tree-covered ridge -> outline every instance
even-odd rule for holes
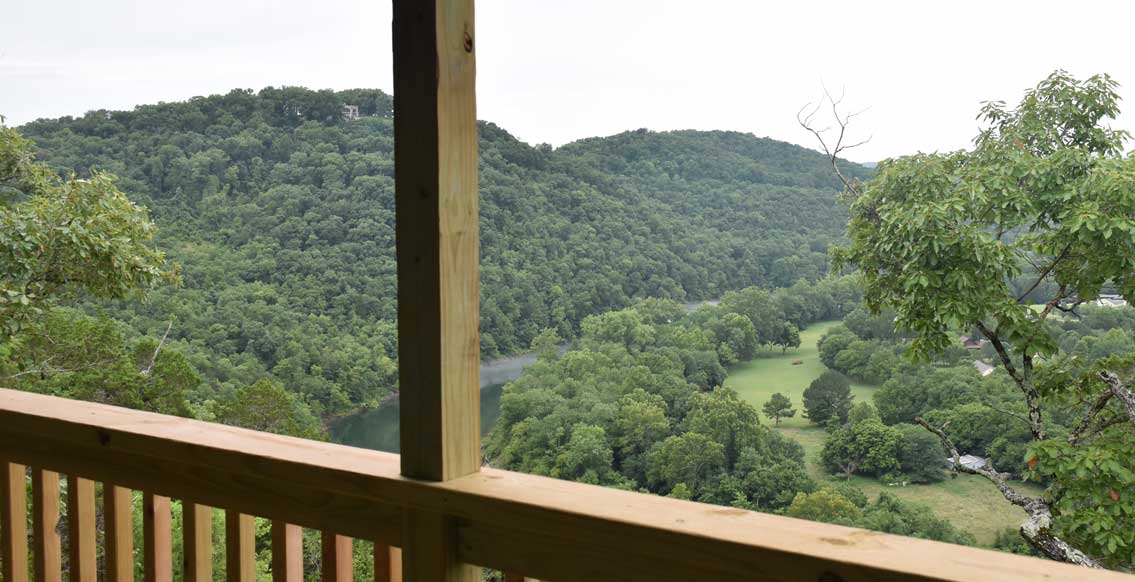
[[[118,175],[118,187],[150,210],[160,228],[158,243],[182,269],[183,287],[155,290],[147,302],[112,305],[110,313],[137,333],[158,337],[173,320],[169,345],[184,352],[207,383],[201,399],[229,397],[234,389],[270,377],[300,395],[323,415],[378,402],[396,387],[392,105],[390,97],[374,89],[333,92],[270,88],[139,107],[132,111],[96,111],[79,118],[36,121],[21,128],[55,169],[88,175],[92,168]],[[524,144],[493,124],[481,123],[482,352],[488,357],[525,349],[542,328],[553,328],[564,338],[576,337],[585,316],[627,306],[639,297],[665,297],[683,301],[712,298],[746,286],[788,286],[800,278],[815,280],[827,271],[827,246],[841,236],[847,213],[834,201],[835,184],[819,155],[797,147],[734,132],[638,132],[581,141],[558,149]],[[340,116],[343,104],[359,105],[362,118],[349,122]]]

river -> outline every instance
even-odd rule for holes
[[[398,452],[399,442],[399,421],[400,407],[398,399],[391,399],[376,409],[370,409],[336,420],[330,427],[330,437],[333,442],[383,451]],[[482,433],[487,434],[499,415],[500,401],[503,385],[520,377],[524,368],[538,360],[535,352],[497,359],[482,363],[480,373],[481,400],[480,404]],[[560,347],[561,353],[567,350],[569,345],[565,344]]]
[[[337,420],[329,427],[330,439],[334,442],[359,447],[391,452],[399,452],[399,422],[400,406],[397,398],[386,402],[376,409],[365,410]],[[537,355],[533,352],[482,362],[480,373],[481,398],[480,403],[482,433],[486,435],[500,415],[500,401],[503,385],[520,377],[524,368],[537,361]],[[684,305],[687,312],[691,312],[705,305],[718,305],[718,299],[698,302],[691,302]],[[560,347],[561,354],[568,349],[568,343]]]

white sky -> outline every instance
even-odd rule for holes
[[[815,146],[794,121],[798,108],[819,96],[822,82],[835,91],[845,86],[849,107],[870,107],[854,127],[857,137],[874,136],[871,142],[848,156],[865,162],[913,152],[965,148],[977,130],[974,117],[982,99],[1013,101],[1056,67],[1083,76],[1106,71],[1121,82],[1135,112],[1135,57],[1130,50],[1135,3],[1094,1],[808,2],[741,0],[480,0],[477,5],[479,118],[494,122],[526,141],[562,144],[576,139],[634,129],[729,129]],[[390,0],[4,0],[0,13],[0,112],[13,126],[41,117],[76,115],[95,108],[126,109],[139,104],[263,86],[300,85],[316,88],[391,87]],[[1124,116],[1117,125],[1133,129],[1135,114]]]

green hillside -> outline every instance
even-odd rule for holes
[[[35,121],[21,128],[54,168],[84,175],[91,167],[113,172],[131,199],[150,208],[161,230],[158,243],[182,269],[184,286],[158,290],[144,303],[93,306],[128,324],[133,333],[159,337],[172,319],[171,345],[187,354],[207,383],[197,400],[219,398],[265,377],[277,379],[324,416],[379,402],[396,387],[392,103],[389,96],[373,89],[336,92],[270,88],[140,107],[132,111],[93,111],[82,117]],[[821,155],[802,148],[735,132],[635,132],[581,141],[556,149],[522,143],[491,123],[481,123],[482,348],[486,357],[523,351],[542,328],[556,328],[562,338],[576,337],[583,317],[626,306],[636,297],[654,296],[689,301],[719,297],[725,291],[753,285],[786,287],[799,278],[815,279],[827,270],[827,245],[842,235],[847,217],[833,195],[839,189]],[[363,118],[347,123],[339,115],[343,104],[359,105]]]

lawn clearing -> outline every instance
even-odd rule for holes
[[[992,545],[998,532],[1008,528],[1017,529],[1026,516],[1023,510],[1007,502],[992,483],[980,476],[960,474],[955,478],[928,485],[888,486],[873,478],[853,476],[850,481],[874,500],[880,492],[886,491],[905,501],[920,503],[930,507],[938,517],[947,519],[955,526],[974,535],[980,545]],[[829,476],[820,465],[820,455],[825,435],[822,427],[795,427],[781,426],[780,432],[800,442],[804,448],[808,473],[819,483],[843,478]],[[1022,494],[1036,496],[1041,495],[1042,489],[1035,485],[1016,482],[1012,485]]]
[[[736,390],[744,399],[760,410],[773,393],[780,392],[789,397],[797,411],[796,417],[781,420],[781,425],[788,427],[805,427],[811,424],[803,415],[803,392],[813,380],[827,369],[819,359],[817,343],[822,335],[840,321],[826,321],[812,324],[801,332],[801,347],[782,354],[779,349],[764,351],[757,359],[731,367],[724,385]],[[871,395],[877,387],[853,383],[852,390],[856,402],[872,402]],[[793,365],[797,361],[803,362],[798,365]]]
[[[839,321],[828,321],[811,325],[801,333],[801,347],[783,354],[778,351],[764,352],[761,358],[732,367],[725,383],[758,409],[776,392],[782,392],[791,399],[798,413],[794,418],[782,420],[778,430],[799,442],[804,447],[808,472],[819,484],[832,478],[822,468],[820,456],[826,432],[803,417],[802,393],[812,381],[827,369],[819,359],[816,344],[820,337]],[[931,485],[888,486],[873,478],[855,476],[850,480],[874,500],[881,491],[888,491],[901,499],[928,505],[939,517],[947,519],[957,527],[974,535],[981,545],[992,545],[997,533],[1006,528],[1017,528],[1025,517],[1023,510],[1008,503],[991,483],[977,475],[960,475],[955,479],[950,479]],[[878,387],[852,383],[855,402],[872,402],[871,396]],[[1036,495],[1041,492],[1037,486],[1014,483],[1018,490],[1027,495]],[[762,418],[763,422],[771,426],[773,421]],[[801,365],[793,365],[793,361],[802,361]]]

